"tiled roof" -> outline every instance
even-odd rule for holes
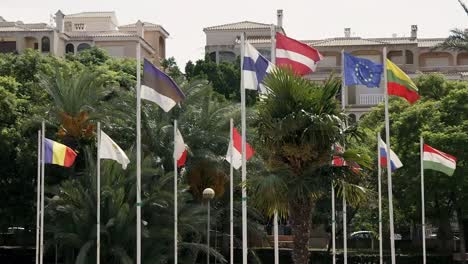
[[[115,12],[111,11],[112,12],[82,12],[73,14],[65,15],[65,17],[87,17],[85,18],[92,17],[115,17]]]
[[[269,36],[247,36],[247,41],[252,44],[266,44],[271,43],[271,37]]]
[[[143,23],[143,27],[146,29],[150,28],[159,29],[168,36],[169,36],[169,34],[161,25],[148,22],[141,22]],[[127,29],[131,29],[136,28],[136,23],[131,23],[133,24],[129,24],[118,26],[119,29],[123,29],[123,30]]]
[[[333,38],[321,40],[313,40],[303,41],[306,43],[313,46],[323,46],[321,47],[328,46],[350,46],[371,45],[383,45],[384,43],[380,41],[372,40],[368,39],[364,39],[356,37],[351,37],[353,38]]]
[[[443,42],[444,42],[445,39],[443,38],[430,38],[426,39],[418,39],[418,47],[423,47],[421,48],[428,47],[434,47],[439,44]]]
[[[104,37],[137,37],[137,34],[132,32],[109,31],[105,31],[85,32],[81,32],[75,31],[77,32],[66,32],[66,35],[70,37],[71,38],[85,38]]]
[[[248,21],[241,21],[243,22],[239,22],[226,24],[215,26],[204,28],[204,31],[223,30],[231,30],[250,29],[269,29],[271,25],[269,24],[260,23],[256,22]]]
[[[0,22],[5,22],[6,21],[1,15],[0,18]]]
[[[5,22],[0,22],[0,32],[7,32],[28,31],[49,31],[53,30],[53,28],[44,23],[38,23],[24,24],[24,23],[20,21],[16,22],[9,22],[3,21]]]

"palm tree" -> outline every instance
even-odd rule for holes
[[[468,52],[468,30],[458,29],[452,29],[451,32],[450,36],[442,43],[436,46],[436,48],[458,51],[463,52]],[[460,0],[458,0],[458,1],[468,16],[468,8],[465,3],[464,3]]]
[[[329,168],[332,153],[331,146],[337,142],[344,143],[347,139],[348,128],[345,123],[346,114],[340,110],[336,98],[341,86],[339,80],[331,79],[322,84],[314,83],[297,76],[286,70],[277,69],[267,77],[265,84],[272,90],[263,100],[258,103],[258,118],[256,123],[259,139],[259,147],[269,172],[260,174],[248,183],[255,205],[262,209],[271,216],[276,209],[284,217],[289,216],[294,237],[292,258],[295,264],[304,264],[309,263],[309,252],[308,247],[311,225],[311,218],[316,201],[329,191],[331,183],[334,177],[330,175]],[[351,200],[362,195],[362,190],[355,185],[356,179],[352,179],[345,173],[335,175],[335,183],[350,196]],[[359,157],[356,152],[349,151],[344,154],[348,160],[363,162],[367,160]]]

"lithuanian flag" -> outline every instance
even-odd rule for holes
[[[388,59],[386,60],[387,80],[388,95],[394,95],[402,97],[412,104],[417,101],[420,97],[418,93],[418,89],[415,84],[401,69]]]

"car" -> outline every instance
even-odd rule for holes
[[[358,231],[354,232],[349,235],[349,239],[374,239],[372,238],[378,239],[378,234],[372,231],[367,231],[363,230],[365,231]],[[394,239],[397,240],[402,240],[402,235],[400,234],[394,234]]]

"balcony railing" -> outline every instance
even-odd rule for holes
[[[359,95],[359,104],[362,105],[376,105],[384,101],[384,95],[382,94],[363,94]]]

